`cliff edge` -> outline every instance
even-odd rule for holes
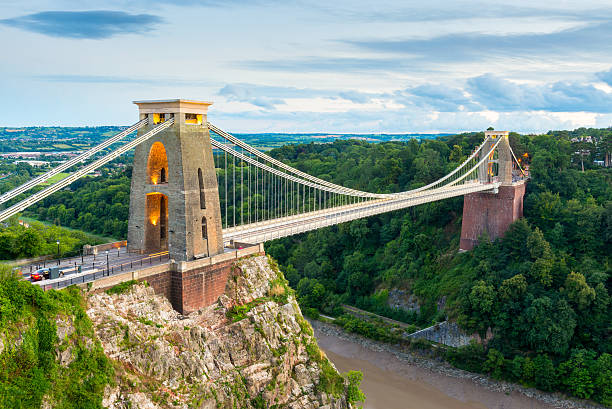
[[[291,290],[275,263],[264,255],[237,260],[224,293],[215,304],[186,316],[178,314],[163,296],[158,296],[145,284],[136,284],[120,292],[98,293],[89,295],[87,313],[106,356],[112,360],[115,370],[115,385],[106,386],[102,406],[115,408],[351,408],[351,397],[356,395],[357,385],[340,375],[319,349],[309,324],[303,317]]]

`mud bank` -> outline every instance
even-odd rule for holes
[[[548,409],[556,408],[569,409],[583,408],[588,409],[600,409],[605,407],[584,402],[569,400],[557,394],[546,393],[517,385],[492,380],[485,376],[471,373],[454,368],[443,361],[403,352],[398,347],[369,340],[354,334],[348,334],[335,326],[316,321],[311,321],[319,345],[340,371],[361,370],[364,375],[361,387],[367,397],[364,408],[369,409]]]

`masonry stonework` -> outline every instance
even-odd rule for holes
[[[174,124],[139,145],[135,149],[131,188],[128,239],[129,251],[143,253],[151,253],[167,250],[171,259],[178,261],[187,261],[222,253],[223,245],[219,199],[216,174],[206,117],[207,110],[210,103],[184,100],[169,100],[165,101],[137,101],[141,119],[148,118],[149,124],[139,130],[139,135],[147,132],[160,123],[174,118]]]
[[[165,296],[168,300],[172,300],[172,290],[171,271],[165,271],[158,274],[153,275],[142,278],[136,281],[141,282],[146,281],[154,290],[156,294]]]
[[[523,182],[507,185],[501,185],[497,194],[491,193],[473,193],[464,196],[464,200],[462,226],[460,244],[460,250],[471,250],[477,243],[482,234],[486,232],[490,240],[494,240],[502,236],[511,224],[523,216],[523,200],[526,184]]]

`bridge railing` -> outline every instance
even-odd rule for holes
[[[38,285],[44,290],[64,288],[76,284],[82,284],[94,281],[104,277],[108,277],[126,272],[138,270],[154,264],[160,264],[170,260],[168,252],[162,252],[143,258],[137,260],[133,260],[116,265],[110,266],[106,268],[99,268],[92,264],[92,269],[78,273],[78,268],[71,267],[63,270],[65,276],[56,279],[33,282],[33,284]],[[80,265],[81,269],[84,266]]]

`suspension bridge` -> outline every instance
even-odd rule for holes
[[[130,150],[134,150],[134,162],[131,185],[127,254],[167,254],[167,258],[182,265],[171,269],[186,282],[186,272],[201,269],[207,259],[212,267],[212,260],[238,248],[417,205],[460,196],[465,196],[461,248],[470,250],[484,230],[493,238],[500,236],[511,222],[522,216],[522,199],[526,175],[511,149],[507,131],[486,131],[484,139],[459,166],[444,176],[426,185],[406,191],[387,193],[366,192],[326,181],[283,163],[208,122],[207,111],[211,103],[185,100],[165,100],[161,101],[137,101],[140,117],[134,125],[57,167],[0,196],[0,204],[11,202],[60,173],[71,170],[67,177],[18,201],[0,212],[0,221],[7,220]],[[180,311],[187,310],[183,290]]]

